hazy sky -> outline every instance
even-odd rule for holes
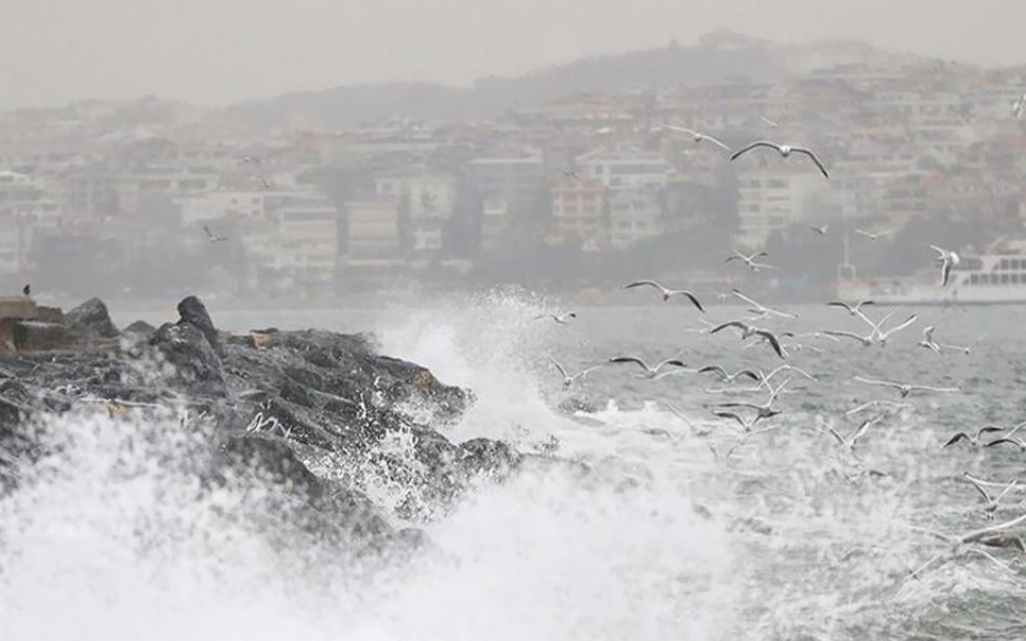
[[[85,98],[131,98],[151,94],[202,104],[217,104],[276,95],[285,91],[323,88],[350,83],[389,80],[420,80],[464,84],[481,75],[519,73],[582,56],[665,45],[673,36],[686,45],[702,33],[721,26],[785,43],[837,37],[861,39],[885,48],[996,66],[1026,63],[1026,0],[908,0],[872,1],[836,0],[635,0],[631,1],[571,0],[353,0],[319,1],[263,0],[157,0],[105,1],[0,0],[0,109],[61,104]]]

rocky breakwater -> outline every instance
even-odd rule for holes
[[[119,332],[101,301],[94,299],[63,315],[62,343],[46,350],[0,355],[0,496],[17,491],[34,464],[54,451],[39,427],[63,414],[101,412],[112,420],[174,420],[181,429],[200,435],[203,455],[196,458],[197,473],[205,489],[250,482],[272,490],[267,509],[285,509],[315,535],[359,555],[415,548],[425,540],[415,526],[443,514],[474,482],[502,480],[518,467],[523,457],[504,442],[480,439],[454,444],[438,430],[458,418],[472,400],[470,392],[443,384],[422,366],[379,354],[371,337],[316,330],[280,331],[272,328],[237,334],[219,332],[200,299],[191,296],[178,303],[178,320],[154,328],[140,321]],[[386,498],[371,498],[384,481],[393,489]]]

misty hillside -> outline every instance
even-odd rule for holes
[[[476,80],[469,88],[428,83],[380,83],[347,85],[321,90],[288,93],[273,98],[230,105],[222,109],[193,107],[176,101],[148,97],[126,102],[82,101],[55,109],[13,111],[2,116],[7,125],[36,120],[41,116],[54,120],[91,122],[102,131],[106,125],[130,123],[142,127],[172,127],[189,123],[204,123],[206,129],[228,130],[237,127],[301,126],[316,129],[339,129],[396,118],[450,121],[496,117],[508,110],[536,106],[582,90],[608,92],[673,85],[702,86],[725,84],[771,84],[791,75],[842,65],[905,66],[924,59],[911,54],[890,53],[861,42],[827,41],[796,45],[780,45],[727,31],[716,31],[701,37],[695,46],[682,46],[673,41],[666,47],[617,54],[590,57],[512,77],[489,76]]]
[[[513,77],[490,76],[476,80],[470,88],[421,83],[393,83],[350,85],[325,90],[290,93],[269,100],[244,103],[226,108],[225,116],[264,126],[300,120],[315,128],[336,129],[396,117],[441,121],[494,117],[506,111],[541,104],[581,90],[615,91],[672,85],[765,84],[777,82],[789,75],[842,64],[908,64],[922,59],[909,54],[892,54],[858,42],[826,42],[781,46],[729,32],[715,32],[702,37],[696,46],[681,46],[674,43],[662,48],[586,58]]]

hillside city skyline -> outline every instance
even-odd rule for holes
[[[246,300],[283,297],[329,299],[363,291],[477,289],[510,284],[573,295],[607,292],[637,276],[685,279],[701,292],[720,291],[758,279],[769,296],[801,300],[836,290],[838,278],[906,278],[931,268],[930,243],[979,252],[997,240],[1026,238],[1026,119],[1010,108],[1026,89],[1026,66],[990,69],[837,41],[785,46],[723,28],[702,34],[692,46],[671,42],[660,48],[586,59],[515,78],[487,77],[467,88],[401,83],[340,87],[212,109],[156,97],[122,102],[84,101],[53,109],[18,110],[0,115],[0,282],[7,291],[30,281],[38,295],[72,297],[89,292],[129,298],[174,296],[183,290]],[[809,145],[831,171],[828,180],[812,164],[763,150],[731,162],[722,149],[674,131],[677,126],[712,134],[734,150],[760,137]],[[769,252],[776,271],[757,273],[722,263],[736,249]],[[834,231],[824,236],[809,231],[825,224]],[[855,228],[881,236],[874,241],[855,234]]]

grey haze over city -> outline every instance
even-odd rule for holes
[[[711,268],[733,252],[769,250],[777,265],[771,295],[803,299],[837,288],[837,277],[913,276],[930,250],[910,246],[927,227],[933,240],[979,249],[1022,226],[1022,121],[1008,112],[1021,90],[1026,52],[1016,31],[1022,3],[900,2],[821,2],[383,2],[183,2],[3,2],[0,26],[0,154],[4,171],[2,279],[35,282],[40,296],[75,296],[99,286],[107,296],[146,298],[187,286],[230,298],[300,296],[319,299],[354,292],[479,288],[508,283],[564,293],[607,288],[642,271],[657,276],[686,271],[701,289],[722,285],[723,271]],[[784,136],[814,147],[844,178],[827,182],[792,163],[755,154],[730,163],[718,147],[694,142],[665,126],[702,129],[736,148],[751,140]],[[833,223],[835,233],[811,239],[807,228]],[[872,244],[855,229],[888,232]],[[1012,158],[996,157],[992,145],[1014,152]],[[736,271],[728,278],[740,282],[752,274]]]

